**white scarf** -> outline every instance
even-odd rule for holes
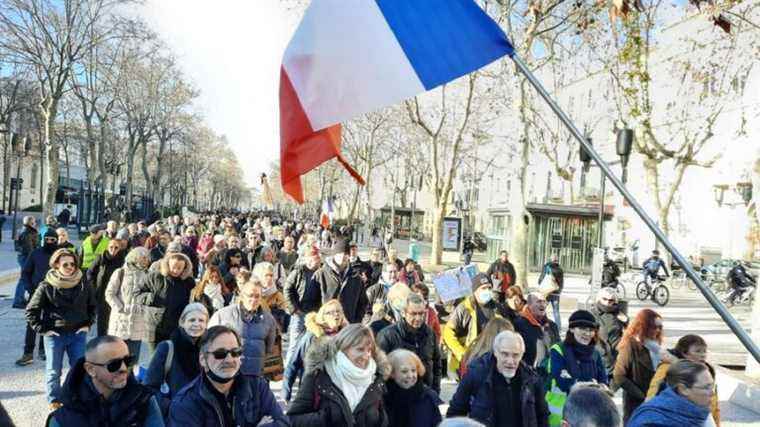
[[[325,362],[326,371],[332,380],[341,391],[347,400],[352,413],[373,381],[376,371],[376,365],[374,360],[370,359],[369,363],[366,369],[360,368],[353,364],[342,351],[338,351],[335,357]]]
[[[222,292],[222,288],[220,284],[214,283],[207,283],[204,289],[204,294],[211,299],[212,305],[215,311],[220,309],[224,307],[224,298]]]

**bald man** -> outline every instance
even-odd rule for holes
[[[47,427],[71,427],[91,425],[123,425],[149,427],[159,427],[164,426],[162,414],[155,398],[148,388],[138,383],[130,371],[135,361],[130,354],[126,344],[121,338],[105,335],[89,341],[85,350],[85,357],[80,359],[69,373],[62,390],[61,406],[49,416]]]
[[[488,425],[508,427],[514,426],[543,427],[548,426],[549,410],[544,397],[545,393],[542,381],[535,370],[521,361],[525,350],[525,345],[521,336],[513,331],[503,331],[495,337],[492,351],[474,360],[469,364],[467,372],[459,384],[450,404],[446,417],[466,416]]]

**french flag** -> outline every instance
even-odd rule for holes
[[[300,203],[305,202],[300,177],[326,161],[335,157],[357,181],[363,184],[363,179],[348,163],[341,154],[341,123],[366,113],[397,103],[474,71],[506,55],[512,55],[514,50],[503,31],[473,0],[313,0],[285,52],[281,70],[280,94],[281,160],[281,180],[284,191]]]

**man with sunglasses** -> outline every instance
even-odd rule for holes
[[[61,401],[63,405],[49,416],[47,427],[74,427],[90,425],[117,425],[148,427],[160,427],[165,425],[162,415],[153,393],[135,379],[131,372],[131,367],[135,362],[135,358],[129,354],[128,347],[122,339],[107,334],[93,339],[87,344],[84,358],[80,358],[69,373],[62,389]]]
[[[226,427],[240,426],[245,427],[262,425],[267,426],[290,426],[290,423],[277,402],[266,381],[261,376],[247,376],[239,375],[243,351],[240,337],[234,329],[221,325],[210,327],[199,342],[200,348],[199,360],[203,373],[177,394],[171,403],[167,426],[183,427],[187,426]]]

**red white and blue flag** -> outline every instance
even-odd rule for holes
[[[363,179],[340,154],[340,123],[372,111],[397,103],[465,75],[513,52],[513,47],[497,24],[472,0],[313,0],[285,52],[281,72],[280,95],[281,155],[281,180],[284,191],[301,204],[304,200],[300,176],[335,157],[356,180],[363,184]]]
[[[320,217],[320,225],[325,229],[329,227],[332,223],[334,210],[332,201],[330,197],[324,199],[322,206],[322,211]]]

